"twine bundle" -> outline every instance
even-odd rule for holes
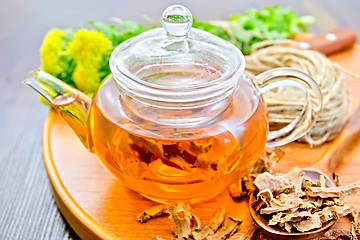
[[[290,40],[275,40],[271,41],[264,41],[253,45],[250,56],[246,56],[246,73],[251,77],[268,70],[279,67],[293,67],[301,70],[309,74],[317,83],[320,87],[323,98],[323,107],[317,121],[306,135],[301,140],[313,145],[319,145],[333,138],[340,132],[348,118],[351,106],[349,92],[343,80],[345,74],[360,78],[359,76],[346,70],[336,63],[330,61],[323,55],[314,51],[301,49],[298,42]],[[269,116],[270,128],[279,128],[292,122],[302,112],[304,101],[304,97],[302,92],[296,89],[289,87],[283,87],[271,91],[265,94],[264,98],[268,108]]]

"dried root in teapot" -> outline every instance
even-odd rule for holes
[[[311,145],[319,145],[326,141],[334,138],[340,131],[344,125],[349,115],[350,109],[350,99],[348,91],[343,80],[345,74],[360,78],[360,76],[352,73],[346,70],[336,63],[332,62],[323,55],[315,51],[300,49],[299,42],[288,40],[276,40],[272,41],[264,41],[253,45],[250,56],[246,56],[246,71],[249,76],[254,76],[264,71],[279,67],[293,67],[301,70],[309,74],[319,85],[323,98],[323,107],[320,113],[320,117],[312,128],[302,139]],[[265,94],[264,97],[268,107],[270,127],[274,129],[282,127],[290,123],[300,115],[303,107],[303,96],[301,92],[293,88],[278,88]]]
[[[201,231],[201,224],[199,218],[192,214],[190,205],[186,204],[179,204],[177,205],[162,205],[156,206],[150,209],[146,210],[137,217],[138,221],[142,223],[154,217],[157,217],[163,214],[169,214],[169,217],[173,222],[175,224],[172,229],[176,239],[187,240],[185,239],[204,240],[204,239],[211,240],[222,240],[226,239],[231,236],[236,232],[238,228],[242,221],[233,217],[229,217],[225,219],[225,209],[221,208],[215,215],[208,225],[206,225]],[[160,237],[156,237],[152,240],[164,240]]]
[[[257,196],[257,200],[252,203],[252,207],[262,216],[268,220],[270,226],[277,227],[288,232],[307,232],[319,228],[324,224],[332,220],[336,220],[341,217],[356,211],[352,205],[346,205],[344,198],[349,195],[354,194],[360,191],[360,181],[344,186],[329,188],[325,187],[324,179],[316,181],[306,178],[303,172],[299,168],[295,167],[290,172],[283,174],[277,174],[273,175],[267,172],[258,175],[255,180],[254,183],[258,191]]]

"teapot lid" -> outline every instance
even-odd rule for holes
[[[162,28],[158,28],[147,31],[122,43],[116,47],[111,56],[110,61],[110,68],[116,82],[121,84],[124,78],[131,79],[141,83],[155,86],[160,89],[175,88],[197,87],[206,84],[210,81],[214,83],[221,79],[231,78],[236,73],[243,72],[245,67],[245,62],[244,57],[240,50],[230,43],[212,34],[196,28],[192,28],[192,16],[189,10],[183,6],[179,5],[172,5],[165,10],[162,15]],[[171,73],[175,73],[181,77],[171,77]]]

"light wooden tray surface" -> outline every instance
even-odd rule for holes
[[[119,181],[113,178],[104,168],[94,155],[85,150],[75,135],[58,115],[54,111],[50,111],[45,122],[43,133],[43,150],[45,166],[54,191],[54,196],[63,215],[77,234],[84,239],[152,239],[155,235],[167,239],[174,238],[171,231],[172,221],[165,216],[157,218],[142,224],[137,222],[136,217],[140,212],[157,204],[128,189]],[[241,233],[245,233],[253,223],[248,212],[247,198],[240,200],[232,200],[227,190],[217,197],[204,203],[192,205],[193,213],[199,217],[203,225],[207,224],[221,206],[225,206],[226,214],[239,218],[243,221],[237,233],[230,239],[236,239]],[[275,170],[279,172],[285,172],[297,165],[301,168],[309,166],[317,160],[327,148],[328,144],[315,148],[311,148],[307,145],[298,143],[291,143],[284,148],[286,154],[284,160],[278,164]],[[336,171],[340,174],[341,184],[348,184],[354,181],[360,180],[360,141],[357,137],[343,152],[338,162]],[[355,47],[329,57],[346,68],[356,73],[360,73],[360,51],[359,47]],[[350,89],[354,109],[360,104],[360,80],[347,77],[346,82]],[[359,195],[347,197],[347,202],[354,204],[360,211],[360,204]],[[350,225],[348,219],[342,219],[333,227],[348,229]]]

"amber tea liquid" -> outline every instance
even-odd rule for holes
[[[92,102],[90,116],[90,129],[94,150],[108,170],[132,189],[151,199],[161,202],[175,202],[184,201],[193,202],[208,199],[218,194],[231,183],[239,179],[248,172],[260,155],[266,142],[268,127],[264,103],[251,82],[243,81],[240,89],[234,95],[231,103],[227,109],[212,122],[194,127],[179,127],[160,124],[155,118],[148,120],[145,115],[155,112],[145,106],[137,111],[132,111],[128,103],[131,99],[125,96],[119,97],[112,78],[108,78]],[[189,74],[172,72],[164,75],[148,78],[154,81],[158,78],[166,77],[167,82],[174,78],[189,78]],[[178,111],[167,112],[169,119],[177,117]],[[195,110],[188,110],[188,114],[194,114]]]

